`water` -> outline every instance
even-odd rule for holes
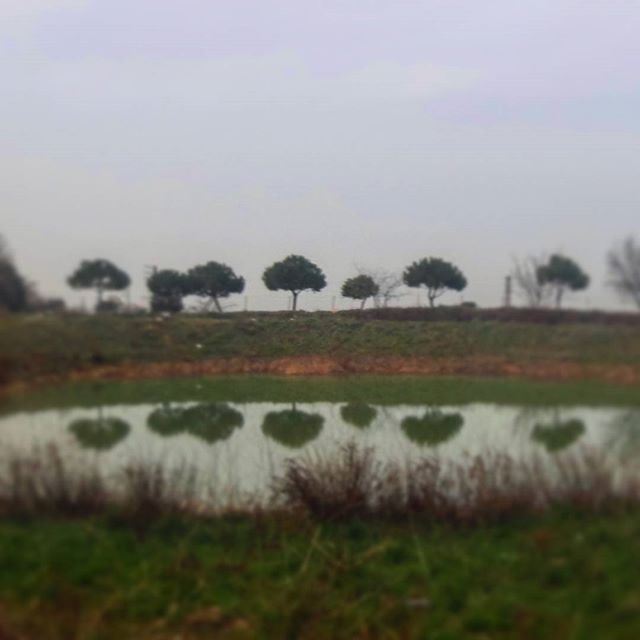
[[[379,459],[401,461],[435,453],[444,461],[459,461],[474,455],[506,454],[515,459],[548,458],[585,449],[600,451],[617,470],[636,465],[640,457],[640,407],[570,403],[539,404],[481,401],[452,402],[450,392],[445,403],[438,404],[430,392],[428,404],[417,402],[414,395],[408,403],[387,404],[378,392],[374,401],[227,401],[217,393],[214,400],[204,400],[201,392],[191,401],[181,392],[178,401],[171,401],[171,391],[163,391],[163,401],[128,400],[126,404],[113,403],[113,393],[106,404],[104,392],[95,387],[91,402],[65,402],[63,407],[29,410],[17,408],[0,416],[0,450],[7,458],[53,444],[62,452],[66,463],[97,466],[107,477],[133,462],[161,462],[168,469],[192,466],[200,477],[208,477],[236,492],[263,493],[274,475],[282,470],[286,460],[299,456],[331,454],[338,445],[352,441],[374,449]]]

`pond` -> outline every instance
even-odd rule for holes
[[[592,385],[558,385],[492,380],[392,378],[387,377],[327,379],[228,378],[147,382],[86,384],[51,389],[6,402],[0,415],[0,448],[4,464],[13,457],[55,445],[68,463],[94,467],[110,476],[133,462],[160,463],[167,469],[190,468],[235,492],[256,494],[266,490],[274,475],[281,472],[287,459],[312,455],[330,455],[339,446],[350,441],[372,449],[381,461],[404,461],[431,454],[453,462],[478,455],[506,454],[515,460],[554,457],[582,449],[597,450],[616,468],[635,466],[640,454],[640,400],[635,390]]]

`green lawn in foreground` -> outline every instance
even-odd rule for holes
[[[558,515],[532,522],[466,531],[358,522],[318,526],[278,521],[238,519],[158,524],[142,534],[104,520],[0,522],[0,610],[13,627],[37,639],[134,638],[431,638],[509,638],[634,640],[640,637],[640,513],[590,517]]]
[[[127,362],[195,361],[220,357],[274,357],[308,355],[362,356],[420,356],[438,358],[503,357],[518,363],[566,361],[587,364],[628,364],[636,366],[640,359],[640,327],[597,324],[540,325],[486,321],[448,322],[361,320],[356,317],[326,314],[301,314],[294,317],[276,315],[215,317],[179,316],[162,321],[150,316],[131,317],[109,316],[5,316],[0,318],[0,361],[5,377],[23,379],[38,374],[64,374],[73,369]]]

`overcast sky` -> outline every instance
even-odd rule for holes
[[[323,267],[330,281],[325,298],[303,297],[302,307],[323,306],[358,265],[399,270],[413,260],[433,254],[457,262],[470,280],[463,298],[491,306],[501,302],[503,281],[514,257],[560,250],[577,259],[594,278],[590,291],[571,300],[577,306],[615,306],[615,298],[604,285],[606,251],[627,234],[640,235],[640,2],[636,0],[377,0],[0,0],[0,225],[21,270],[49,294],[64,295],[75,304],[81,297],[66,288],[65,279],[81,258],[107,257],[128,271],[134,280],[133,300],[145,300],[144,265],[184,269],[207,260],[225,261],[246,278],[250,307],[267,307],[271,297],[259,278],[265,266],[290,253],[302,253]]]

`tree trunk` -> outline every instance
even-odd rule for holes
[[[430,307],[433,308],[435,307],[435,298],[436,296],[432,294],[429,294],[428,296]]]
[[[222,309],[221,305],[217,296],[214,296],[213,299],[216,309],[218,313],[223,313],[223,309]]]
[[[293,297],[292,310],[295,311],[297,310],[297,301],[299,293],[300,292],[292,292]]]
[[[560,309],[562,305],[562,301],[564,290],[560,285],[557,289],[556,294],[556,309]]]
[[[360,310],[363,310],[365,306],[366,302],[366,298],[361,300]]]

